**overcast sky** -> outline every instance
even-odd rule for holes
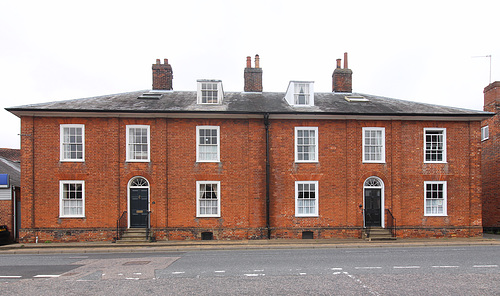
[[[242,91],[246,56],[260,55],[264,91],[285,91],[290,80],[315,80],[315,92],[331,92],[331,76],[336,64],[335,60],[349,52],[349,68],[353,70],[353,91],[394,98],[478,110],[482,110],[484,87],[490,83],[490,59],[481,56],[492,55],[491,81],[500,80],[500,40],[498,36],[500,1],[290,1],[187,1],[0,1],[0,148],[19,148],[20,120],[3,108],[28,104],[89,97],[151,88],[151,65],[158,59],[168,58],[174,73],[173,90],[196,90],[196,79],[222,79],[224,91]]]

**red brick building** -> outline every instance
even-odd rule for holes
[[[361,237],[366,229],[376,228],[389,229],[398,237],[474,237],[482,234],[481,198],[480,137],[481,120],[488,118],[491,113],[411,102],[352,92],[352,74],[345,55],[343,69],[339,60],[332,76],[332,92],[315,92],[313,81],[291,81],[286,92],[262,92],[262,72],[257,55],[254,68],[249,57],[244,72],[245,86],[243,92],[224,92],[220,80],[197,80],[197,91],[177,91],[172,88],[173,71],[167,60],[153,64],[153,89],[105,96],[7,108],[21,119],[22,149],[22,188],[23,192],[21,241],[59,241],[110,240],[116,236],[117,223],[129,229],[149,229],[157,240],[303,238]]]
[[[500,81],[496,81],[484,88],[484,111],[492,112],[496,114],[492,117],[483,121],[481,131],[482,157],[483,213],[483,226],[486,231],[493,231],[500,232],[500,188],[497,183],[500,177],[500,117],[499,113],[500,103]]]

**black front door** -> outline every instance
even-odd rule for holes
[[[365,227],[381,227],[381,220],[382,216],[381,209],[381,189],[365,189]]]
[[[148,200],[149,196],[147,188],[130,188],[130,228],[146,228],[148,225]]]

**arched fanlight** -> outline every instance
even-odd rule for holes
[[[149,185],[148,181],[144,178],[140,177],[136,177],[138,178],[133,179],[131,183],[130,182],[130,187],[148,187]]]
[[[380,179],[373,177],[371,177],[367,179],[364,184],[364,187],[382,187],[382,185]]]

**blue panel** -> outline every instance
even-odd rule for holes
[[[0,174],[0,187],[8,187],[9,184],[8,180],[9,182],[9,175],[7,174]]]

